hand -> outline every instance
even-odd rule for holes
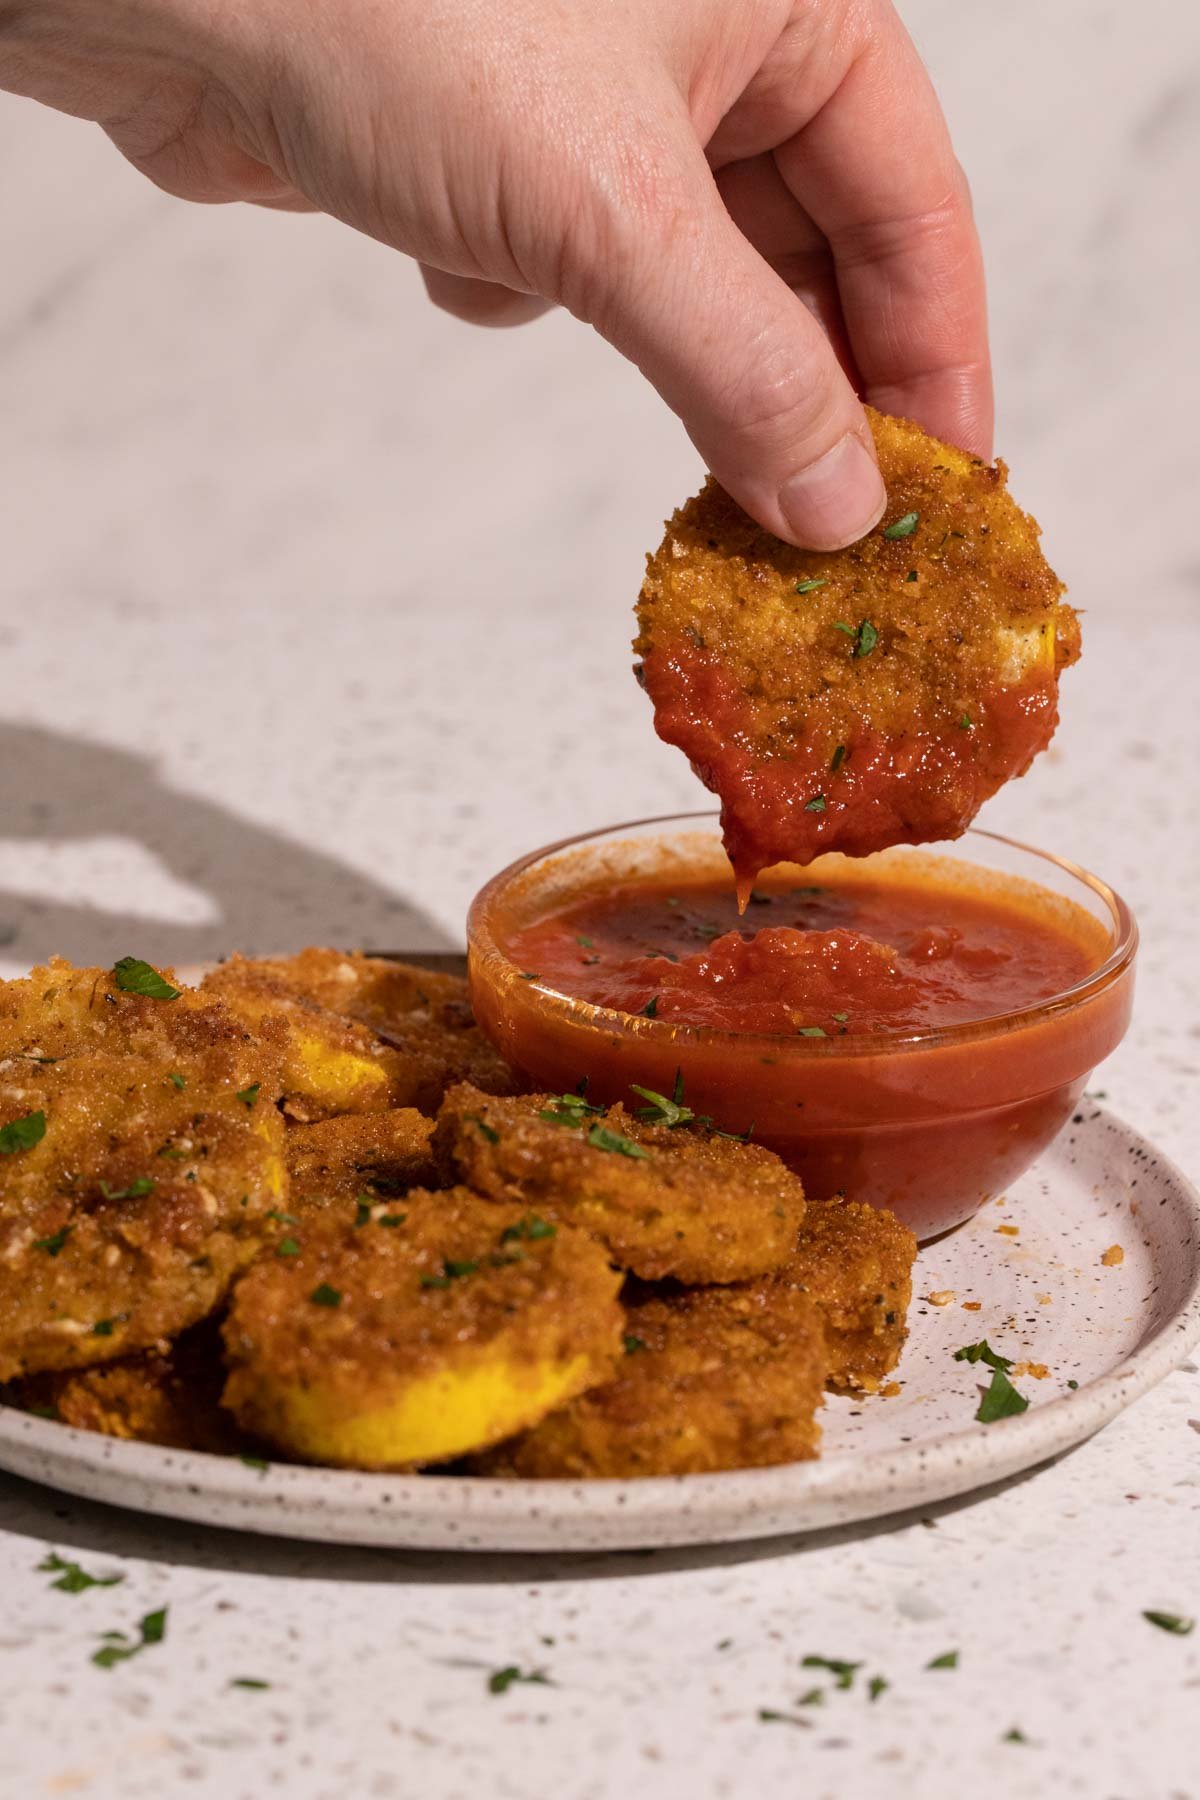
[[[857,393],[981,455],[990,454],[991,406],[983,276],[968,194],[927,76],[889,0],[32,0],[0,0],[0,84],[98,122],[127,157],[161,187],[189,199],[320,209],[421,260],[432,298],[460,316],[495,325],[518,322],[557,302],[592,324],[651,379],[720,481],[771,531],[811,548],[837,548],[871,529],[885,500]]]

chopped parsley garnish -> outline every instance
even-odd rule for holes
[[[510,1687],[517,1683],[535,1685],[554,1685],[544,1671],[539,1670],[523,1671],[518,1665],[510,1665],[492,1672],[487,1678],[487,1690],[490,1694],[499,1695],[506,1693]]]
[[[256,1456],[243,1454],[238,1458],[245,1466],[251,1469],[262,1472],[269,1470],[270,1465],[267,1460]]]
[[[96,1577],[88,1573],[77,1563],[63,1559],[51,1551],[38,1566],[38,1572],[54,1573],[58,1578],[50,1583],[51,1588],[71,1594],[76,1594],[92,1588],[106,1588],[120,1584],[125,1578],[122,1573],[106,1577]]]
[[[108,1669],[139,1654],[143,1649],[162,1642],[166,1634],[167,1607],[143,1616],[139,1626],[139,1637],[132,1641],[126,1633],[115,1631],[103,1633],[104,1644],[94,1653],[91,1660],[98,1667]]]
[[[577,944],[586,949],[590,950],[595,948],[594,941],[590,936],[580,934],[576,936],[576,940]]]
[[[1004,1370],[996,1368],[993,1372],[990,1384],[981,1400],[975,1416],[978,1422],[989,1423],[1005,1417],[1015,1416],[1026,1411],[1030,1402],[1013,1386]]]
[[[481,1135],[490,1143],[495,1144],[499,1142],[499,1133],[477,1114],[464,1114],[464,1119],[475,1126]]]
[[[868,1682],[868,1698],[871,1703],[877,1700],[883,1692],[887,1690],[890,1684],[886,1678],[877,1675],[870,1678]]]
[[[322,1281],[311,1293],[309,1297],[313,1304],[329,1308],[339,1307],[343,1297],[341,1293],[330,1285]]]
[[[1179,1636],[1189,1636],[1195,1628],[1195,1619],[1152,1609],[1143,1611],[1143,1618],[1165,1632]]]
[[[805,1706],[820,1705],[825,1704],[825,1691],[821,1688],[815,1687],[808,1690],[799,1697],[798,1704]]]
[[[520,971],[519,978],[526,981],[535,981],[540,979],[539,972],[529,971]]]
[[[849,1015],[847,1011],[842,1011],[832,1014],[833,1020],[839,1024],[843,1024],[847,1022]]]
[[[815,796],[806,802],[804,810],[813,813],[824,813],[827,807],[826,796],[822,793]]]
[[[186,1086],[186,1078],[180,1073],[176,1071],[172,1071],[168,1073],[167,1078],[178,1091],[183,1091]]]
[[[830,763],[830,773],[837,773],[845,759],[847,748],[845,744],[838,744],[832,755]]]
[[[114,964],[112,972],[117,988],[124,992],[165,1001],[172,1001],[180,996],[181,990],[169,984],[159,972],[142,959],[127,956],[120,959]]]
[[[44,1111],[39,1110],[11,1121],[0,1128],[0,1154],[8,1155],[32,1148],[44,1137],[46,1129],[46,1117]]]
[[[910,511],[884,529],[882,535],[885,539],[892,540],[903,539],[912,536],[918,524],[920,515],[917,511]]]
[[[651,998],[641,1010],[642,1014],[649,1018],[656,1018],[658,1009],[658,996],[652,996]]]
[[[64,1226],[52,1235],[34,1242],[33,1248],[43,1251],[53,1258],[58,1256],[70,1235],[72,1227]]]
[[[958,722],[960,729],[968,730],[973,728],[973,721],[969,714],[964,713],[960,718]]]
[[[942,1653],[925,1665],[928,1670],[950,1670],[957,1669],[959,1664],[959,1653],[956,1649]]]
[[[371,1221],[373,1208],[373,1203],[368,1197],[360,1196],[356,1204],[356,1215],[353,1223],[355,1228],[361,1228]]]
[[[603,1108],[588,1102],[581,1091],[557,1096],[552,1107],[539,1111],[538,1117],[545,1122],[568,1127],[579,1128],[584,1124],[587,1116],[603,1113]]]
[[[444,1259],[442,1266],[442,1273],[436,1276],[422,1275],[421,1286],[426,1288],[447,1289],[454,1280],[462,1279],[476,1272],[479,1266],[478,1261]]]
[[[500,1239],[501,1243],[520,1241],[537,1241],[552,1238],[556,1235],[557,1227],[536,1215],[532,1214],[503,1229]]]
[[[1077,1390],[1079,1386],[1078,1380],[1073,1379],[1068,1379],[1066,1384],[1068,1388],[1073,1391]]]
[[[856,628],[844,621],[834,621],[834,629],[852,638],[857,636]]]
[[[674,1128],[696,1121],[696,1116],[692,1110],[683,1104],[683,1085],[682,1070],[677,1070],[673,1097],[669,1098],[651,1089],[631,1083],[631,1091],[641,1096],[648,1104],[637,1109],[637,1117],[644,1122]]]
[[[265,1216],[268,1220],[287,1225],[294,1225],[299,1223],[298,1217],[276,1209],[269,1209]]]
[[[300,1254],[300,1243],[293,1237],[289,1236],[280,1240],[276,1247],[275,1254],[282,1258],[290,1258]],[[336,1302],[322,1302],[326,1304],[336,1304]]]
[[[1017,1727],[1013,1727],[1004,1733],[1001,1741],[1022,1744],[1028,1744],[1030,1741],[1022,1731]]]
[[[624,1354],[631,1355],[648,1350],[645,1340],[635,1334],[625,1334],[623,1338]]]
[[[395,1228],[401,1226],[407,1219],[407,1213],[388,1213],[379,1216],[375,1222],[382,1228]]]
[[[450,1287],[450,1278],[444,1275],[436,1276],[422,1275],[420,1279],[421,1288],[442,1290]]]
[[[824,1038],[828,1035],[822,1026],[817,1025],[798,1028],[797,1035],[804,1037],[817,1038]]]
[[[757,1715],[760,1722],[779,1722],[810,1729],[812,1725],[810,1721],[796,1715],[773,1709],[759,1707]]]
[[[113,1201],[143,1197],[154,1191],[155,1181],[148,1177],[139,1177],[122,1189],[111,1189],[102,1179],[98,1184],[104,1200]]]
[[[234,1688],[250,1690],[269,1690],[272,1683],[262,1679],[249,1677],[237,1677],[230,1680],[229,1685]]]
[[[113,1336],[117,1325],[127,1320],[128,1314],[121,1314],[114,1317],[98,1320],[91,1328],[92,1334],[103,1337]]]
[[[1007,1374],[1013,1366],[1012,1361],[1000,1355],[992,1350],[986,1339],[976,1343],[964,1346],[954,1353],[954,1360],[966,1362],[973,1365],[981,1361],[993,1369]]]
[[[587,1141],[591,1146],[600,1150],[639,1159],[649,1159],[649,1154],[646,1149],[620,1134],[603,1125],[596,1123],[590,1129],[587,1136]]]
[[[802,1666],[823,1669],[835,1676],[835,1686],[839,1689],[848,1689],[852,1686],[854,1675],[862,1667],[862,1663],[828,1658],[818,1655],[806,1655],[802,1660]]]
[[[244,1104],[248,1110],[254,1107],[257,1101],[262,1083],[256,1082],[237,1092],[236,1098]]]
[[[906,582],[916,582],[919,578],[919,572],[915,569],[909,571],[905,578]]]
[[[860,659],[868,656],[873,652],[877,645],[879,633],[875,625],[870,620],[862,620],[858,628],[853,654],[855,658]]]
[[[797,584],[794,589],[795,594],[802,595],[814,591],[827,584],[828,578],[809,578]]]

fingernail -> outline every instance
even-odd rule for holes
[[[861,440],[852,431],[814,462],[791,477],[780,490],[780,506],[791,535],[804,548],[832,551],[856,542],[878,522],[886,507],[886,490],[877,466]]]

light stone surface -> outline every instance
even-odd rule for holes
[[[134,952],[161,960],[330,940],[425,947],[457,943],[469,893],[502,860],[552,836],[701,800],[681,758],[656,743],[627,669],[628,605],[660,520],[698,474],[679,429],[629,369],[562,317],[506,337],[477,336],[427,311],[411,268],[326,222],[179,205],[139,182],[90,128],[0,101],[0,772],[0,954],[11,971],[57,947],[82,960]],[[1112,1800],[1196,1800],[1200,1643],[1146,1625],[1143,1607],[1200,1615],[1200,1376],[1181,1371],[1080,1450],[1021,1481],[915,1519],[728,1551],[473,1561],[280,1545],[110,1512],[0,1478],[0,1795],[318,1800],[775,1796],[1072,1795]],[[1171,0],[1017,0],[998,10],[923,0],[904,9],[937,77],[976,193],[991,273],[1000,403],[998,441],[1086,618],[1087,654],[1066,682],[1061,737],[1033,774],[992,803],[982,822],[1077,857],[1111,879],[1135,905],[1145,934],[1139,1010],[1130,1039],[1099,1078],[1113,1108],[1194,1173],[1200,1169],[1200,881],[1196,363],[1200,14]],[[878,1701],[833,1691],[808,1729],[758,1721],[759,1707],[794,1710],[806,1652],[856,1660],[893,1683]],[[97,1633],[170,1606],[167,1643],[106,1674],[89,1663]],[[69,1597],[35,1569],[49,1545],[124,1584]],[[556,1684],[486,1694],[487,1670],[545,1666]],[[234,1676],[269,1679],[269,1692],[230,1688]],[[958,1671],[923,1666],[957,1647]]]

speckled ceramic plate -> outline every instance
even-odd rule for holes
[[[281,1536],[407,1548],[590,1550],[732,1541],[865,1519],[954,1496],[1028,1468],[1084,1440],[1174,1368],[1200,1337],[1200,1197],[1182,1175],[1118,1120],[1090,1104],[1025,1178],[959,1230],[923,1249],[918,1260],[910,1336],[891,1397],[831,1400],[824,1411],[824,1456],[815,1462],[729,1474],[625,1483],[505,1482],[438,1476],[378,1476],[279,1464],[260,1469],[232,1459],[119,1442],[0,1407],[0,1467],[69,1492],[139,1510]],[[987,1425],[975,1423],[981,1367],[954,1360],[953,1351],[983,1337],[1015,1363],[1014,1380],[1031,1404],[1025,1413]]]

